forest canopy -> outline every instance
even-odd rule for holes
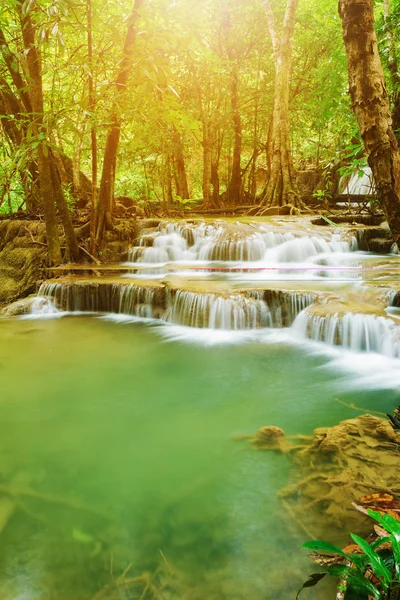
[[[139,205],[190,207],[192,203],[201,199],[205,208],[219,207],[224,202],[242,203],[271,202],[272,195],[280,194],[276,204],[298,201],[292,172],[363,160],[357,124],[351,110],[346,57],[337,5],[329,1],[285,0],[135,0],[85,0],[3,0],[0,12],[0,154],[0,212],[34,211],[41,205],[40,194],[46,194],[43,176],[47,156],[53,165],[48,173],[48,212],[55,197],[63,195],[69,209],[87,206],[99,192],[104,201],[103,224],[95,223],[100,234],[115,196],[132,196]],[[394,117],[399,111],[399,77],[397,69],[399,5],[386,0],[375,4],[376,28]],[[274,175],[274,140],[278,134],[285,137],[289,162],[287,179],[294,190],[291,198],[282,198],[282,182],[278,182],[266,201],[264,184]],[[68,219],[61,201],[57,205],[65,226]],[[287,91],[278,91],[284,77]],[[285,171],[281,161],[276,169]]]

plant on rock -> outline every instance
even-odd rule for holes
[[[327,542],[315,540],[305,543],[302,547],[312,551],[312,558],[326,569],[322,572],[313,574],[304,584],[300,591],[305,588],[314,586],[324,577],[328,574],[338,579],[336,600],[400,600],[400,502],[396,502],[390,494],[374,494],[364,498],[364,502],[375,501],[379,506],[379,511],[365,508],[364,506],[354,505],[357,510],[369,516],[375,520],[373,538],[366,540],[355,534],[350,534],[354,543],[342,549]]]

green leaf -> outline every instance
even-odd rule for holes
[[[346,558],[349,558],[349,556],[343,552],[340,548],[334,545],[324,541],[314,540],[315,541],[310,541],[303,544],[302,547],[303,548],[310,550],[314,552],[321,553],[338,554]]]
[[[338,227],[339,225],[336,223],[335,223],[327,217],[325,215],[321,215],[321,218],[326,221],[326,222],[332,226]]]
[[[298,592],[296,596],[296,600],[298,600],[299,596],[300,593],[303,589],[312,587],[316,585],[319,581],[325,577],[327,573],[325,572],[321,572],[323,573],[315,573],[309,576],[309,579],[306,581]]]
[[[355,544],[356,542],[368,558],[369,562],[377,577],[382,580],[382,584],[386,587],[391,583],[392,577],[390,572],[387,568],[384,562],[381,557],[377,554],[365,540],[359,536],[352,533],[350,534]]]
[[[387,531],[395,536],[398,541],[400,541],[400,522],[392,516],[388,514],[382,514],[378,512],[368,509],[368,514],[380,524]]]
[[[382,600],[382,594],[369,580],[365,578],[363,574],[352,568],[346,565],[332,565],[328,570],[330,575],[346,581],[353,589],[368,595],[378,600]]]

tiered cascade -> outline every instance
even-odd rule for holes
[[[163,295],[158,292],[157,288],[136,286],[128,283],[82,282],[67,281],[42,284],[39,290],[39,296],[48,297],[52,299],[55,307],[59,310],[70,312],[113,313],[130,315],[153,319],[163,308]]]
[[[350,312],[341,315],[337,314],[322,316],[314,314],[310,311],[305,310],[296,318],[293,327],[301,336],[316,341],[320,341],[333,346],[338,345],[354,351],[376,352],[386,356],[396,358],[400,357],[400,329],[393,320],[384,317],[371,314],[354,313]]]
[[[118,266],[119,278],[111,278],[109,269],[105,278],[70,278],[42,284],[32,310],[38,314],[48,313],[56,309],[69,312],[111,313],[161,320],[166,323],[190,327],[232,331],[290,327],[297,336],[356,351],[377,352],[392,357],[400,357],[399,327],[390,313],[400,304],[398,292],[381,291],[390,307],[387,315],[369,300],[371,307],[359,312],[353,309],[346,313],[346,302],[340,301],[343,308],[337,312],[331,303],[338,301],[340,295],[331,285],[337,281],[350,281],[353,277],[361,278],[360,271],[365,255],[356,252],[357,244],[355,237],[325,230],[323,235],[309,234],[303,227],[292,232],[258,223],[248,224],[217,222],[213,224],[201,223],[161,223],[154,231],[146,231],[129,253],[129,263]],[[135,282],[129,273],[138,270]],[[125,269],[128,280],[121,276],[121,269]],[[145,279],[146,271],[152,275]]]
[[[357,242],[355,237],[349,241],[341,239],[339,234],[334,235],[328,240],[322,237],[294,234],[290,232],[269,231],[261,225],[255,232],[253,227],[237,224],[228,228],[222,224],[218,225],[209,225],[202,223],[198,225],[168,223],[161,224],[155,232],[142,236],[139,241],[140,245],[131,249],[128,256],[129,261],[135,263],[165,263],[171,261],[197,261],[256,262],[264,260],[271,263],[284,262],[296,262],[303,261],[321,254],[339,252],[348,252],[357,249]]]

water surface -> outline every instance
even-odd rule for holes
[[[123,323],[86,316],[68,316],[60,319],[38,320],[9,319],[0,321],[0,485],[38,492],[42,497],[36,498],[22,493],[16,497],[22,501],[0,535],[0,597],[6,600],[90,600],[130,565],[127,577],[160,570],[153,580],[163,589],[159,597],[197,600],[292,599],[307,574],[316,569],[299,548],[307,536],[286,514],[276,493],[294,476],[287,456],[252,450],[248,442],[235,440],[235,436],[254,433],[261,425],[277,425],[289,434],[310,433],[316,427],[332,425],[357,413],[335,401],[353,402],[369,410],[391,411],[398,400],[398,393],[376,382],[368,389],[361,375],[340,363],[341,348],[335,359],[312,346],[254,334],[240,339],[232,332],[213,344],[195,338],[181,329],[166,325],[154,327],[138,322]],[[106,588],[101,598],[152,598],[150,588],[143,597],[144,584],[135,588]]]

